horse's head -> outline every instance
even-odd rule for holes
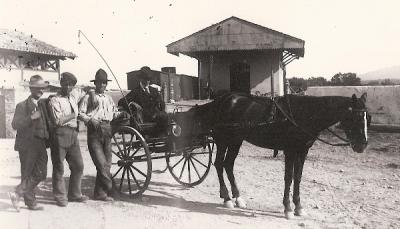
[[[366,106],[366,102],[367,94],[365,93],[358,99],[354,93],[351,99],[351,104],[346,113],[343,120],[342,119],[341,124],[345,131],[346,135],[350,142],[350,144],[353,150],[358,153],[362,153],[368,145],[367,129],[370,123],[371,117],[368,113]]]

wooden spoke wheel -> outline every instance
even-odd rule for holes
[[[202,183],[208,174],[212,163],[212,153],[214,149],[214,143],[210,137],[208,137],[205,146],[196,148],[182,152],[166,152],[166,159],[167,167],[174,179],[179,183],[185,186],[192,187]]]
[[[152,169],[152,164],[151,155],[147,143],[141,134],[134,128],[127,126],[120,126],[115,128],[111,141],[112,161],[111,172],[116,189],[123,195],[127,195],[134,198],[140,196],[147,188],[150,182]]]

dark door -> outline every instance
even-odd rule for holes
[[[239,92],[250,93],[250,65],[245,63],[235,63],[231,65],[230,66],[230,88],[232,92]]]

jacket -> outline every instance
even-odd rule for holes
[[[17,132],[14,148],[16,151],[25,150],[29,150],[36,141],[43,141],[47,142],[49,135],[46,117],[43,113],[43,105],[45,104],[44,100],[40,99],[38,103],[38,106],[33,103],[30,95],[27,99],[17,104],[16,108],[12,122],[12,126]],[[38,110],[41,112],[41,117],[32,121],[31,117],[30,117],[33,111]]]
[[[144,121],[149,122],[147,121],[152,121],[156,115],[160,112],[165,111],[165,104],[158,90],[150,86],[149,89],[150,93],[144,91],[141,87],[137,87],[137,88],[130,92],[125,96],[128,103],[132,102],[132,101],[140,105],[143,111]],[[123,98],[119,100],[118,105],[119,106],[123,107],[124,110],[128,111],[128,107],[124,98]]]

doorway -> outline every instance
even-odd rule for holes
[[[230,66],[230,88],[231,92],[241,92],[245,93],[250,94],[250,65],[245,63],[235,63],[231,65]]]

